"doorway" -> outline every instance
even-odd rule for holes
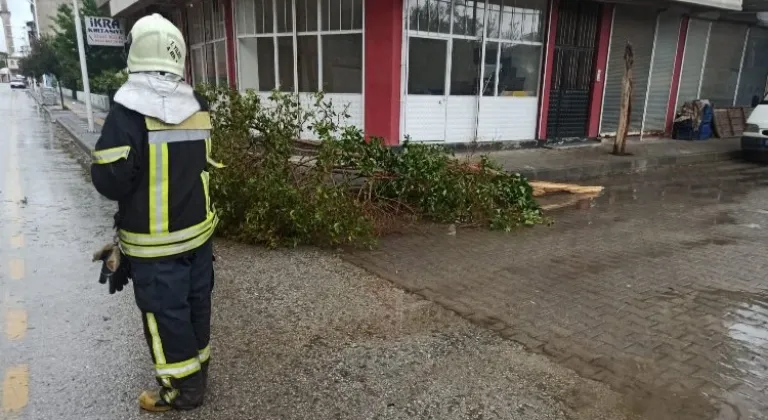
[[[596,53],[597,36],[600,23],[601,4],[590,1],[562,1],[559,6],[555,41],[547,126],[547,141],[561,141],[569,139],[582,139],[587,137],[593,72]]]

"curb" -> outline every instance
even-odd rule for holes
[[[41,104],[34,95],[29,92],[27,92],[37,103],[38,107],[42,109],[48,116],[51,122],[55,123],[66,131],[69,136],[73,139],[78,148],[89,156],[91,155],[92,151],[90,147],[86,145],[86,144],[78,134],[69,126],[53,116],[53,112],[45,105]],[[64,111],[72,112],[65,108]]]
[[[85,153],[89,156],[91,156],[92,151],[91,149],[73,129],[59,120],[54,121],[67,132],[74,141],[77,146]]]
[[[562,181],[580,181],[614,175],[645,172],[650,169],[708,163],[737,159],[742,157],[742,150],[732,150],[728,151],[717,151],[675,156],[650,157],[638,159],[609,162],[584,166],[578,166],[537,170],[528,169],[519,171],[520,174],[531,180]]]

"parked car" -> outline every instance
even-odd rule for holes
[[[746,123],[745,129],[741,139],[741,147],[744,157],[751,160],[759,160],[764,161],[768,159],[768,97],[761,100],[759,96],[754,96],[752,102],[753,110]]]
[[[10,85],[11,89],[23,89],[27,88],[27,85],[25,80],[21,79],[15,79],[10,82]]]

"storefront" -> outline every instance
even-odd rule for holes
[[[189,50],[189,62],[192,84],[204,83],[214,85],[226,85],[230,82],[228,78],[227,39],[225,21],[226,11],[224,1],[209,0],[204,2],[189,3],[186,8]]]
[[[322,90],[338,112],[346,112],[349,116],[347,123],[363,128],[364,114],[364,75],[363,70],[364,44],[364,5],[362,0],[236,0],[236,22],[238,69],[238,85],[240,90],[253,89],[266,96],[274,89],[299,93],[302,100],[309,104],[315,103],[311,95]]]
[[[404,15],[405,26],[404,49],[405,65],[403,81],[402,133],[415,141],[456,142],[514,140],[535,139],[547,1],[543,0],[430,1],[420,0],[408,0]]]
[[[313,94],[322,90],[338,112],[348,115],[347,121],[393,146],[405,140],[440,143],[562,141],[612,135],[617,129],[624,64],[624,46],[630,41],[634,51],[631,133],[668,133],[675,111],[682,102],[698,98],[710,99],[716,106],[748,105],[754,95],[764,94],[768,72],[768,30],[753,24],[703,20],[696,2],[625,2],[574,0],[201,0],[165,11],[187,36],[189,44],[187,79],[192,82],[236,86],[241,92],[251,88],[266,97],[274,89],[297,93],[309,107],[314,103]]]

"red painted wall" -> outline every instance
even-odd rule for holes
[[[594,66],[592,86],[590,94],[590,108],[587,133],[589,137],[595,137],[599,136],[599,132],[606,72],[612,26],[612,17],[614,8],[614,4],[603,4],[601,8],[601,15],[597,38],[597,48]]]
[[[689,22],[689,16],[684,16],[681,21],[679,33],[678,42],[670,92],[668,103],[668,107],[666,119],[666,128],[665,132],[667,135],[671,135],[673,128],[673,123],[676,110],[676,104],[683,62],[685,46],[686,42]]]
[[[547,128],[549,101],[551,86],[551,82],[553,63],[558,15],[558,7],[561,0],[550,0],[547,27],[546,51],[545,56],[540,97],[540,106],[538,126],[538,140],[546,140],[547,136]]]
[[[365,80],[364,101],[364,123],[366,135],[370,137],[382,137],[387,145],[396,145],[400,143],[401,69],[401,51],[403,31],[402,24],[403,0],[365,0],[365,53],[364,62]]]
[[[230,88],[237,89],[237,64],[235,42],[236,38],[233,15],[233,4],[232,0],[223,0],[223,5],[225,16],[226,51],[228,71],[228,77]]]

